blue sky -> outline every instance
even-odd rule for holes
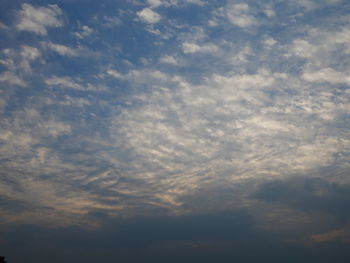
[[[255,249],[265,242],[280,246],[282,251],[291,251],[284,245],[298,246],[296,254],[307,255],[308,262],[322,262],[306,248],[320,249],[324,245],[333,254],[333,245],[337,243],[338,255],[346,252],[340,249],[350,241],[349,203],[350,97],[350,4],[342,0],[253,1],[161,0],[88,1],[76,0],[48,1],[12,1],[2,0],[0,7],[0,222],[9,240],[23,239],[23,244],[30,241],[23,237],[32,232],[45,233],[36,244],[38,249],[44,244],[50,244],[54,250],[63,239],[56,235],[60,228],[67,239],[71,238],[70,228],[76,229],[76,237],[96,234],[91,244],[98,244],[109,231],[122,237],[107,239],[118,244],[138,242],[137,248],[158,249],[160,245],[165,252],[152,261],[157,262],[177,250],[199,248],[198,260],[206,250],[231,257],[231,247],[249,244]],[[4,242],[6,248],[3,253],[16,260],[15,242]],[[126,262],[135,249],[132,245],[115,245],[122,248]],[[80,247],[70,246],[73,262],[84,262],[79,256]],[[91,250],[91,258],[102,253],[98,248]],[[198,228],[192,231],[194,221],[200,222]],[[179,230],[179,234],[166,230],[173,227]],[[132,231],[118,233],[124,226]],[[22,256],[29,252],[24,244]],[[157,234],[157,223],[163,231]],[[243,231],[238,227],[246,221]],[[103,262],[111,262],[107,255]],[[233,235],[228,237],[223,228]]]

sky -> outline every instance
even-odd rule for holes
[[[0,253],[9,263],[84,262],[307,262],[350,262],[350,220],[350,2],[345,0],[143,0],[35,0],[0,0]]]

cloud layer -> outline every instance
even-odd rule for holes
[[[192,239],[186,236],[186,232],[168,233],[169,225],[164,226],[165,235],[155,236],[155,248],[169,236],[176,246],[198,245],[201,250],[216,238],[206,217],[220,221],[233,211],[250,220],[244,235],[259,236],[278,232],[278,242],[291,242],[300,246],[316,246],[329,242],[348,243],[349,223],[348,202],[350,137],[349,133],[350,93],[349,4],[345,1],[267,1],[263,3],[228,1],[222,2],[198,1],[150,0],[148,1],[126,1],[117,5],[112,3],[91,3],[90,7],[81,11],[80,1],[66,1],[58,5],[7,4],[11,12],[1,20],[0,92],[0,220],[8,229],[26,225],[66,229],[72,226],[105,231],[106,222],[118,222],[121,226],[139,224],[129,220],[153,216],[145,225],[164,224],[157,221],[159,217],[188,228],[193,225],[191,220],[204,220],[206,226],[192,232]],[[220,230],[218,239],[224,247],[236,242]],[[240,219],[228,229],[241,225]],[[141,225],[140,232],[147,232],[147,227]]]

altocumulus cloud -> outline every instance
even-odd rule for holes
[[[115,262],[116,258],[126,262],[206,262],[220,261],[256,262],[259,258],[272,262],[342,262],[350,257],[346,249],[350,236],[349,208],[350,94],[349,4],[345,1],[245,1],[180,1],[170,0],[86,2],[78,0],[44,4],[6,1],[7,15],[0,19],[1,48],[0,55],[0,175],[0,218],[2,225],[0,244],[9,261],[49,262]]]

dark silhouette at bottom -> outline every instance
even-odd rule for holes
[[[8,263],[5,261],[5,257],[0,256],[0,263]]]

